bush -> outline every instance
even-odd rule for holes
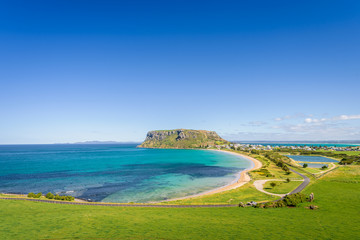
[[[280,201],[274,202],[273,205],[274,208],[278,208],[285,207],[286,206],[284,202],[281,200]]]
[[[272,202],[268,202],[264,204],[264,208],[269,208],[273,207],[273,203]]]
[[[325,165],[320,168],[323,169],[323,170],[328,168],[327,165]]]
[[[27,197],[32,198],[36,197],[34,196],[36,195],[32,192],[30,192],[27,196]]]
[[[259,203],[253,206],[255,208],[264,208],[265,204],[263,203]]]
[[[286,180],[287,184],[288,183],[291,181],[288,177]]]
[[[301,193],[298,193],[294,194],[288,195],[283,198],[283,200],[276,201],[274,202],[260,203],[254,206],[256,208],[280,208],[288,206],[292,206],[294,207],[298,205],[300,203],[305,202],[307,201],[307,197],[303,194]]]
[[[30,198],[40,198],[42,195],[42,193],[40,192],[36,194],[32,192],[30,192],[27,196]]]
[[[307,168],[308,166],[308,164],[304,163],[303,166],[303,168]]]
[[[57,194],[56,194],[54,198],[56,200],[69,201],[73,201],[75,198],[71,196],[61,196]]]
[[[55,196],[50,192],[48,192],[45,197],[49,199],[54,199]]]
[[[270,185],[272,188],[276,186],[277,184],[275,182],[271,182]]]
[[[283,200],[283,201],[286,206],[296,206],[300,203],[304,202],[308,199],[307,198],[304,194],[300,193],[295,193],[297,194],[286,195]]]

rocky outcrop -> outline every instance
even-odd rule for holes
[[[178,129],[173,130],[167,130],[149,131],[144,142],[137,147],[150,148],[202,148],[229,143],[223,139],[214,131],[198,130]]]

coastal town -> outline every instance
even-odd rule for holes
[[[314,151],[320,151],[318,150],[327,151],[360,151],[360,145],[356,146],[357,145],[351,146],[353,145],[345,146],[334,146],[314,145],[308,144],[310,145],[295,145],[297,144],[292,145],[286,144],[287,145],[266,144],[262,144],[240,143],[230,143],[232,144],[215,145],[214,147],[218,149],[229,149],[241,151],[262,150],[291,150]],[[212,149],[212,146],[207,147]]]

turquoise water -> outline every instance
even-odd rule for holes
[[[39,192],[45,193],[50,192],[69,195],[91,201],[116,202],[148,202],[180,197],[195,194],[226,185],[235,180],[239,172],[247,168],[251,168],[253,163],[248,160],[235,155],[216,151],[200,150],[145,149],[136,148],[136,145],[125,144],[107,145],[4,145],[0,146],[0,192],[18,193]]]
[[[326,164],[322,164],[310,163],[306,163],[307,164],[309,168],[320,168],[324,166],[324,165],[328,167],[328,165]],[[302,166],[305,164],[305,163],[298,163]]]
[[[328,158],[319,156],[314,156],[296,155],[285,155],[288,156],[290,158],[291,158],[296,161],[305,162],[335,162],[335,163],[339,161],[337,161],[333,159]]]

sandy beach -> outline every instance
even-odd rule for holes
[[[218,150],[212,149],[209,151],[219,151],[240,156],[246,158],[250,160],[255,164],[252,168],[241,171],[238,175],[237,179],[231,183],[225,186],[208,191],[201,193],[188,196],[184,197],[177,198],[165,200],[159,202],[164,202],[180,200],[187,199],[195,197],[204,196],[222,192],[225,191],[235,189],[240,187],[249,182],[250,182],[251,178],[248,173],[250,171],[254,170],[259,169],[262,167],[262,163],[258,160],[249,156],[244,155],[239,153],[222,150]]]

